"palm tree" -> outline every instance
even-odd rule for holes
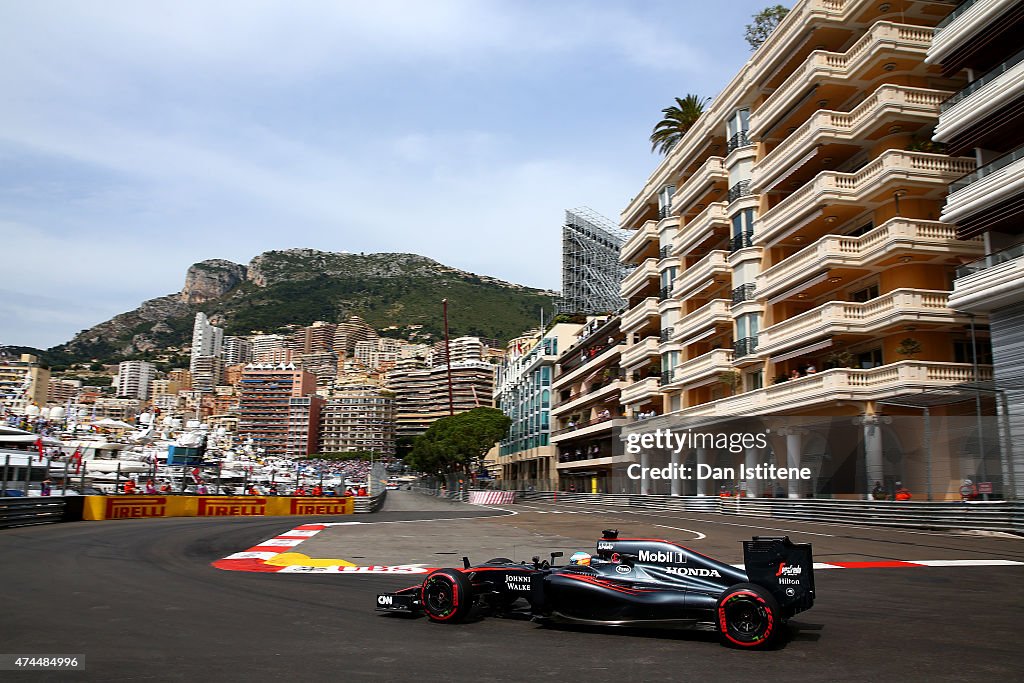
[[[675,98],[676,106],[671,106],[662,110],[665,117],[656,124],[650,137],[652,144],[652,151],[657,151],[662,154],[666,154],[698,120],[704,111],[704,107],[712,98],[702,98],[693,94],[688,94],[684,99]]]

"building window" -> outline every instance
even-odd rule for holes
[[[746,387],[748,391],[758,390],[764,387],[763,370],[757,370],[755,371],[746,373]]]
[[[877,348],[856,354],[856,363],[858,368],[865,369],[869,369],[879,367],[883,364],[882,359],[882,352],[880,348]]]
[[[956,339],[953,341],[954,355],[954,361],[958,363],[974,363],[974,351],[970,339]],[[992,364],[992,352],[990,339],[983,337],[977,339],[976,352],[978,365],[988,365]]]
[[[879,297],[879,289],[877,283],[850,293],[850,300],[854,302],[860,302],[862,303],[873,299]]]

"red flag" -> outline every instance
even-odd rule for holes
[[[44,459],[44,448],[42,438],[38,437],[35,443],[38,450],[39,455],[38,456],[38,460],[41,461]]]
[[[76,468],[75,473],[79,475],[82,463],[82,455],[80,447],[76,447],[76,449],[72,456],[70,460],[75,463]]]
[[[201,480],[199,467],[196,467],[191,470],[191,475],[195,483],[199,483]]]

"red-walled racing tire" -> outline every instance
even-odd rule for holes
[[[726,645],[744,648],[757,648],[767,646],[774,641],[783,625],[782,615],[778,604],[774,597],[761,587],[750,583],[742,583],[733,586],[726,590],[719,599],[716,610],[716,620],[721,641]]]
[[[421,587],[421,602],[423,610],[430,620],[440,623],[457,623],[463,621],[472,609],[474,600],[471,581],[461,572],[454,569],[440,569],[427,576]]]

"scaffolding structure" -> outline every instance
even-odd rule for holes
[[[619,294],[621,281],[631,270],[633,266],[624,266],[619,261],[620,248],[631,233],[616,226],[613,222],[588,208],[584,207],[566,211],[562,234],[562,294],[557,304],[559,313],[578,314],[606,314],[622,309],[626,303]]]

